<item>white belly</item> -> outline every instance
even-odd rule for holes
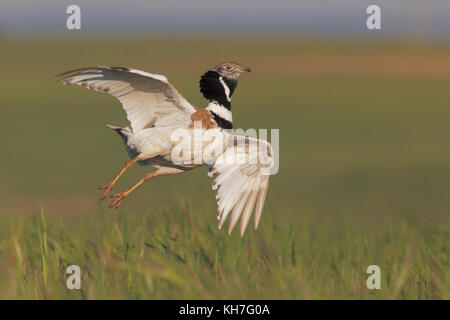
[[[127,145],[130,149],[136,150],[137,154],[152,156],[160,155],[168,152],[172,149],[173,145],[171,142],[170,138],[173,128],[153,128],[144,129],[139,131],[135,133],[130,134],[128,138]]]
[[[150,165],[153,163],[150,159],[154,158],[154,162],[160,163],[162,159],[168,164],[189,168],[196,167],[208,163],[224,152],[231,136],[219,128],[215,128],[207,130],[200,128],[188,128],[164,127],[155,128],[153,127],[130,134],[126,145],[131,149],[136,151],[136,154],[149,156],[149,160],[145,163]]]

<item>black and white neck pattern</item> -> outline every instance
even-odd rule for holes
[[[237,85],[237,82],[223,77],[218,73],[214,71],[208,71],[200,78],[200,90],[204,97],[210,101],[207,109],[215,120],[219,127],[226,129],[232,129],[231,97]]]
[[[215,101],[211,101],[207,107],[206,109],[209,111],[214,120],[218,125],[220,127],[224,129],[231,129],[233,128],[232,119],[232,115],[231,110],[221,105]]]

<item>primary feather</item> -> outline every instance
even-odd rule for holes
[[[240,216],[241,218],[240,234],[243,235],[245,231],[252,212],[255,211],[255,229],[258,227],[268,187],[269,172],[273,163],[271,146],[267,141],[249,137],[238,137],[236,146],[233,141],[224,153],[217,157],[210,170],[211,174],[216,176],[213,185],[213,189],[217,189],[217,195],[219,227],[223,226],[231,211],[231,218],[228,231],[230,234],[237,223]]]

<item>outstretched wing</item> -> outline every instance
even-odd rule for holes
[[[134,132],[138,131],[144,128],[156,126],[165,126],[184,121],[189,121],[191,114],[196,110],[175,88],[167,79],[165,76],[153,74],[133,69],[121,67],[109,67],[99,66],[68,71],[57,75],[63,77],[57,81],[63,84],[74,84],[95,90],[105,92],[117,98],[122,104],[127,114],[128,119]]]
[[[240,229],[240,234],[243,235],[245,231],[253,211],[255,211],[254,218],[254,227],[257,228],[261,217],[262,211],[268,188],[269,174],[273,163],[271,146],[267,141],[245,136],[233,135],[233,138],[229,146],[224,153],[217,157],[208,174],[211,176],[217,175],[213,183],[213,189],[217,191],[216,199],[218,204],[218,211],[219,229],[223,226],[227,217],[231,213],[228,231],[230,235],[238,220],[241,216]]]

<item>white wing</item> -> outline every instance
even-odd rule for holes
[[[73,70],[59,74],[62,78],[57,81],[64,84],[74,84],[83,86],[89,89],[105,92],[117,98],[122,104],[127,114],[128,119],[134,132],[136,132],[144,128],[156,126],[166,126],[176,123],[190,120],[190,116],[196,109],[175,89],[165,76],[153,74],[133,69],[121,67],[106,67],[100,66]]]
[[[213,183],[213,189],[217,191],[216,199],[218,204],[218,211],[219,227],[220,229],[231,211],[231,216],[229,224],[228,233],[231,233],[241,215],[240,230],[241,237],[244,234],[252,213],[255,208],[254,221],[254,227],[257,228],[260,220],[264,203],[268,188],[269,177],[270,169],[273,163],[271,146],[267,141],[245,136],[232,135],[234,139],[224,153],[217,157],[209,172],[210,176],[217,175]]]

